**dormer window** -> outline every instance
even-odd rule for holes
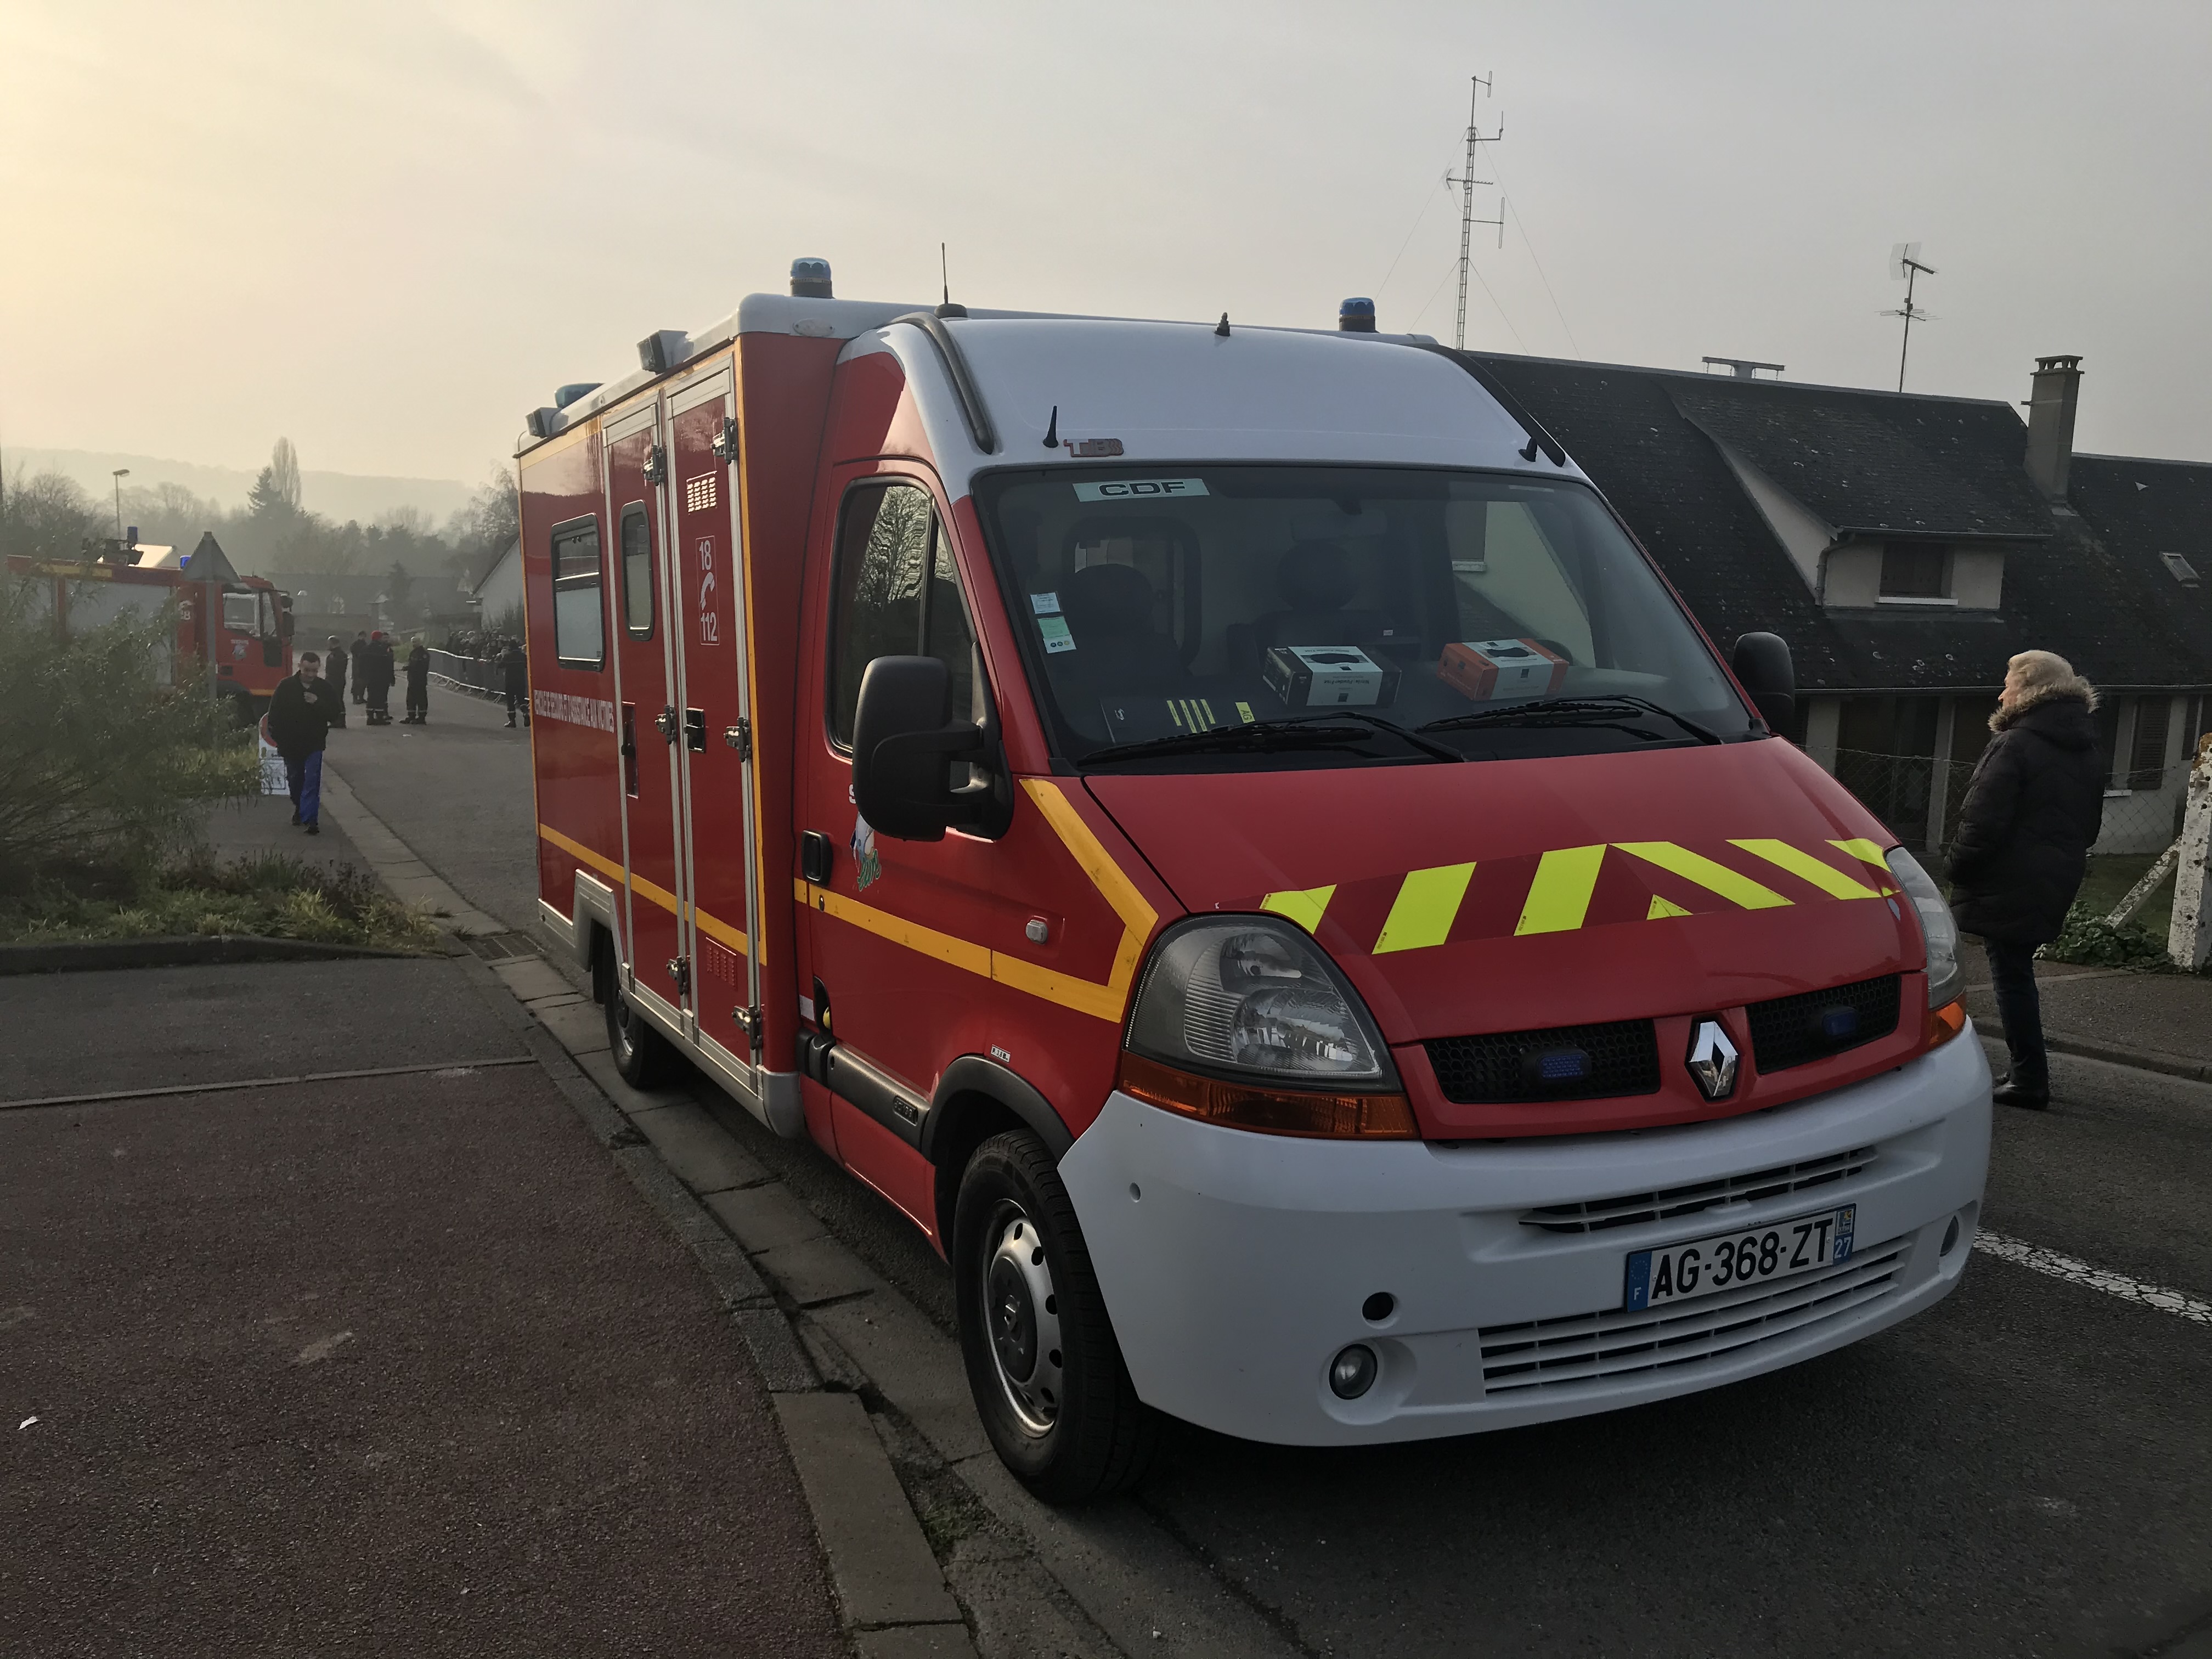
[[[2174,579],[2184,586],[2193,587],[2200,584],[2199,574],[2182,554],[2169,551],[2160,553],[2159,556]]]
[[[1884,601],[1942,603],[1951,600],[1950,558],[1948,549],[1937,545],[1893,542],[1884,544],[1878,597]]]

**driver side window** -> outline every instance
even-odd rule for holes
[[[830,640],[828,719],[830,738],[842,750],[851,747],[860,682],[869,662],[883,655],[928,654],[945,662],[951,673],[953,718],[982,719],[974,630],[966,607],[952,549],[927,491],[908,483],[890,483],[858,487],[846,496],[833,583]]]

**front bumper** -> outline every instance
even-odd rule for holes
[[[1306,1140],[1216,1127],[1115,1094],[1060,1164],[1138,1395],[1166,1413],[1229,1434],[1281,1444],[1354,1444],[1443,1436],[1574,1416],[1685,1394],[1776,1369],[1844,1345],[1928,1308],[1955,1285],[1968,1255],[1988,1163],[1991,1080],[1972,1030],[1893,1072],[1773,1111],[1710,1124],[1553,1139],[1450,1144]],[[1847,1263],[1632,1315],[1621,1311],[1627,1253],[1826,1210],[1856,1204],[1856,1248]],[[1825,1161],[1849,1169],[1814,1185],[1593,1231],[1559,1232],[1522,1220],[1534,1209],[1672,1190]],[[1366,1342],[1382,1360],[1379,1380],[1358,1401],[1338,1400],[1325,1382],[1330,1358],[1351,1342]],[[1395,1298],[1393,1312],[1370,1323],[1362,1304],[1376,1291]]]

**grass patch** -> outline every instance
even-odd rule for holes
[[[317,867],[289,854],[269,853],[222,861],[200,851],[138,874],[122,866],[52,868],[21,893],[0,898],[0,943],[33,944],[187,936],[256,936],[420,951],[434,949],[438,934],[424,911],[395,901],[368,876],[349,866]]]
[[[2076,900],[2076,908],[2100,917],[2109,914],[2154,862],[2154,855],[2097,855],[2089,858],[2087,871]],[[2132,920],[2162,942],[2170,927],[2174,885],[2171,874],[2147,900]]]

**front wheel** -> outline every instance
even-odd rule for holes
[[[982,1143],[969,1162],[957,1200],[952,1255],[961,1345],[972,1393],[984,1426],[1002,1461],[1038,1498],[1060,1504],[1124,1492],[1142,1478],[1158,1449],[1163,1422],[1137,1397],[1119,1350],[1073,1206],[1048,1151],[1026,1130],[1004,1133]]]
[[[596,992],[604,1006],[611,1060],[619,1075],[633,1087],[647,1090],[668,1079],[675,1069],[677,1055],[673,1047],[624,992],[611,949],[603,949],[595,963]]]

